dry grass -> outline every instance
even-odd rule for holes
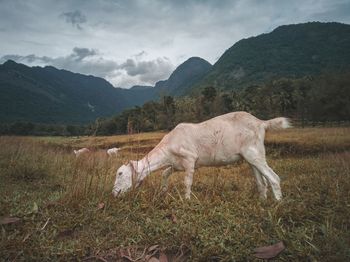
[[[151,175],[138,190],[130,192],[120,199],[113,199],[110,194],[114,179],[115,169],[126,160],[139,158],[160,140],[164,133],[149,133],[130,136],[63,138],[42,137],[36,138],[0,137],[0,216],[16,216],[22,218],[20,223],[1,226],[0,260],[81,260],[85,258],[103,259],[113,261],[120,259],[120,251],[129,249],[134,258],[146,248],[157,243],[159,249],[174,257],[183,253],[182,259],[196,261],[240,261],[255,260],[251,253],[255,247],[283,240],[288,248],[278,258],[282,261],[346,261],[350,259],[350,163],[350,128],[313,128],[307,129],[293,129],[269,134],[266,140],[269,164],[281,176],[284,199],[280,202],[273,201],[270,193],[267,201],[259,201],[254,179],[248,165],[244,162],[228,167],[198,169],[195,175],[192,200],[183,200],[183,173],[178,173],[170,178],[169,190],[165,193],[161,192],[159,171]],[[126,149],[116,158],[109,160],[101,149],[119,145]],[[71,150],[79,147],[89,147],[95,149],[94,154],[77,160]],[[105,203],[103,208],[98,207],[98,203]]]

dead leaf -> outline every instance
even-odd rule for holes
[[[100,210],[104,208],[105,206],[106,205],[102,202],[98,204],[97,209],[98,210]]]
[[[164,217],[172,221],[174,224],[177,223],[177,218],[174,213],[172,213],[167,215]]]
[[[162,252],[161,252],[159,256],[159,262],[168,262],[168,259],[166,254]]]
[[[0,224],[3,225],[8,224],[12,224],[20,222],[20,218],[16,217],[3,217],[1,218],[0,219]]]
[[[74,229],[69,229],[62,231],[58,233],[57,238],[61,238],[73,236],[75,232]]]
[[[261,259],[268,259],[273,258],[280,254],[285,248],[285,247],[282,241],[279,242],[273,245],[261,247],[257,248],[254,250],[255,252],[254,256]]]
[[[177,216],[176,218],[175,214],[171,214],[171,220],[173,223],[177,223]]]

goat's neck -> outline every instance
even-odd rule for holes
[[[143,158],[140,160],[134,162],[134,167],[138,175],[138,180],[142,180],[152,172],[157,170],[167,165],[166,155],[165,154],[162,149],[156,148],[155,148]]]

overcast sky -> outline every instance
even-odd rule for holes
[[[103,77],[115,86],[127,88],[133,85],[153,85],[157,80],[167,79],[176,67],[190,57],[199,56],[214,64],[224,51],[241,39],[271,31],[279,25],[313,21],[335,21],[350,24],[350,0],[241,0],[135,0],[77,0],[71,1],[39,0],[0,0],[0,64],[9,59],[29,65],[50,65],[71,71]]]

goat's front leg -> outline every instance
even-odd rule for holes
[[[177,153],[178,156],[182,158],[181,164],[186,173],[185,180],[184,178],[185,186],[185,197],[186,199],[190,199],[191,195],[191,188],[193,180],[193,176],[196,162],[198,158],[198,156],[194,153],[190,151],[183,148],[180,148],[180,149]]]
[[[162,190],[165,191],[168,189],[168,179],[172,173],[172,167],[169,167],[165,169],[162,173]]]
[[[191,188],[193,181],[194,168],[186,170],[185,183],[185,197],[186,199],[190,199],[191,195]]]
[[[193,177],[195,166],[195,161],[191,161],[190,159],[185,161],[184,162],[184,166],[186,174],[184,181],[185,183],[185,197],[186,199],[190,199],[191,195],[191,188],[193,181]]]

